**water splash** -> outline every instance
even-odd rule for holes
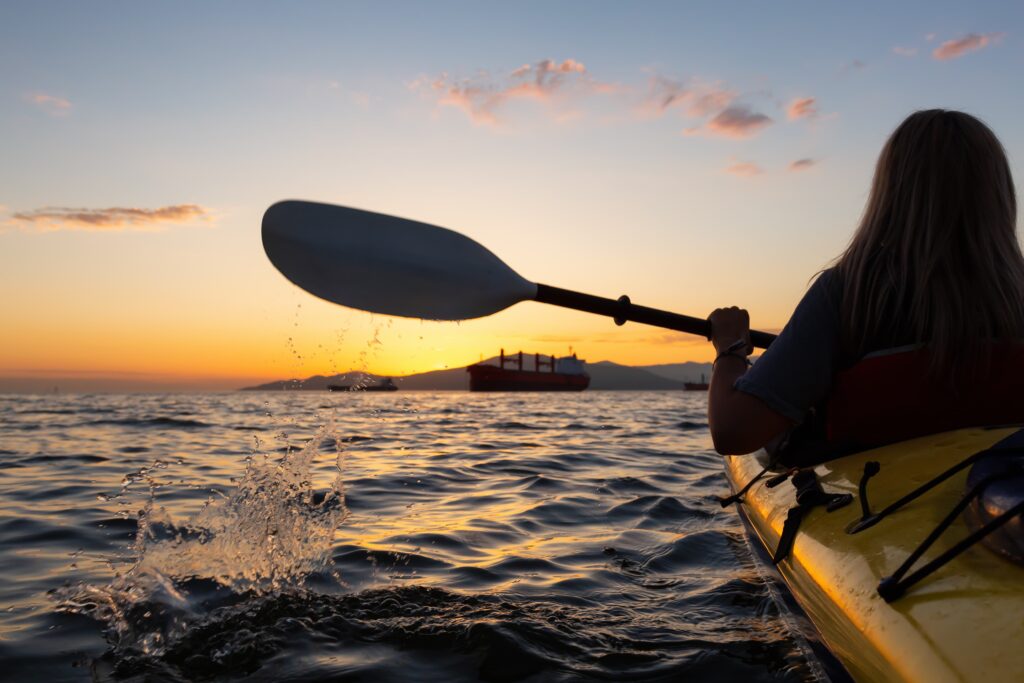
[[[330,433],[324,428],[300,450],[288,452],[276,462],[268,455],[249,458],[244,475],[233,492],[225,498],[209,503],[185,525],[177,525],[163,506],[152,508],[141,520],[135,544],[139,559],[132,571],[180,578],[197,577],[210,578],[236,592],[275,592],[300,585],[308,575],[324,567],[334,533],[347,514],[341,473],[343,452],[338,438],[328,438]],[[316,492],[311,482],[311,468],[325,439],[335,448],[337,473],[327,492]]]
[[[348,516],[342,477],[344,448],[332,425],[321,426],[301,449],[287,448],[280,458],[259,452],[247,458],[245,472],[231,493],[208,501],[198,513],[180,524],[164,506],[157,503],[156,491],[164,485],[156,478],[156,466],[128,475],[119,496],[124,496],[128,486],[141,481],[149,485],[149,499],[137,519],[138,527],[131,550],[132,566],[105,586],[79,585],[54,592],[61,611],[87,615],[107,625],[109,637],[118,649],[136,650],[148,655],[159,654],[203,614],[197,600],[191,599],[189,587],[205,592],[234,595],[269,595],[302,588],[308,577],[327,567],[334,532]],[[324,449],[333,450],[335,475],[325,491],[313,488],[313,467]]]

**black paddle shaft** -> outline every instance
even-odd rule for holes
[[[626,295],[615,300],[590,295],[541,284],[537,284],[535,301],[611,317],[620,325],[630,321],[683,332],[710,338],[711,326],[707,320],[632,304]],[[761,349],[768,348],[777,335],[751,329],[750,336],[753,346]]]

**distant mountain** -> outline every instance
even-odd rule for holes
[[[665,364],[642,366],[638,368],[649,372],[661,377],[681,382],[699,382],[703,376],[705,382],[710,380],[712,363],[684,362],[683,363]]]
[[[684,388],[682,382],[659,376],[645,369],[622,365],[607,361],[601,361],[593,364],[587,363],[587,370],[591,377],[590,389],[597,390],[679,390]]]
[[[352,371],[327,377],[318,374],[305,379],[289,379],[243,388],[242,391],[312,390],[326,390],[328,385],[341,385],[372,384],[389,377],[394,380],[401,390],[426,391],[468,390],[468,374],[464,366],[450,369],[431,371],[404,376],[387,376],[357,371]],[[497,364],[497,357],[482,362],[490,364]]]
[[[403,390],[441,391],[446,390],[468,390],[468,374],[464,367],[433,371],[395,378],[396,384]]]
[[[654,372],[652,368],[670,368],[691,364],[681,364],[640,368],[622,365],[607,361],[586,364],[587,370],[591,377],[590,390],[683,390],[683,381],[675,378]],[[324,391],[329,384],[375,383],[385,377],[355,370],[347,373],[330,376],[317,375],[304,379],[289,379],[243,388],[243,391],[315,390]],[[401,390],[422,391],[468,390],[468,375],[464,366],[392,378]],[[494,364],[498,361],[494,358],[483,362]],[[699,371],[695,377],[699,379]]]
[[[352,371],[347,373],[330,376],[316,375],[303,379],[294,379],[282,380],[254,386],[241,388],[242,391],[308,390],[314,390],[325,391],[330,384],[345,385],[375,383],[384,377],[357,371]]]

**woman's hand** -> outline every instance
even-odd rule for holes
[[[745,354],[749,355],[754,350],[750,340],[750,325],[748,312],[744,309],[733,306],[726,308],[719,308],[712,312],[708,318],[711,325],[711,335],[710,340],[714,346],[716,354],[720,354],[727,349],[738,340],[742,339],[746,341]]]
[[[711,340],[719,358],[713,366],[708,399],[708,413],[709,427],[715,449],[722,454],[743,454],[755,451],[792,426],[792,422],[769,407],[760,399],[735,388],[736,380],[747,372],[747,363],[744,357],[752,352],[748,311],[736,307],[716,309],[708,318],[711,325]],[[746,341],[746,345],[724,355],[738,340]]]

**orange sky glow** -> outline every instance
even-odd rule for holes
[[[777,7],[750,5],[744,28],[714,5],[607,6],[581,15],[562,6],[543,28],[512,8],[492,7],[486,21],[440,5],[416,20],[392,22],[371,5],[311,4],[299,8],[253,5],[242,21],[225,7],[209,7],[202,23],[160,6],[129,13],[103,6],[50,13],[26,5],[9,13],[18,30],[0,45],[0,128],[7,133],[0,171],[0,391],[230,389],[256,382],[359,370],[394,376],[464,365],[506,349],[640,365],[711,359],[705,340],[526,302],[489,318],[456,324],[385,318],[338,307],[300,291],[277,272],[264,255],[259,235],[263,210],[287,197],[334,203],[420,220],[466,233],[532,281],[701,317],[722,305],[743,305],[759,330],[779,331],[816,273],[843,250],[860,216],[878,151],[891,130],[912,110],[937,106],[967,110],[990,123],[1015,163],[1024,157],[1017,10],[971,7],[889,12],[884,29],[851,6],[803,7],[798,21]],[[149,35],[144,43],[124,42],[123,35]]]

